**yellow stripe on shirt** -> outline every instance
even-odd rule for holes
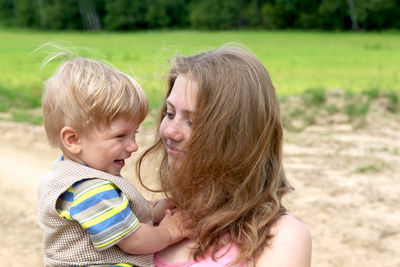
[[[121,237],[126,235],[132,231],[132,230],[136,230],[136,229],[140,222],[137,219],[135,223],[135,224],[125,232],[121,234],[109,241],[101,244],[99,245],[94,244],[94,247],[97,248],[101,248],[108,245],[108,244],[112,243],[116,240],[120,239]]]
[[[116,189],[117,188],[115,185],[111,184],[105,184],[89,190],[85,193],[84,193],[74,200],[73,205],[72,207],[76,206],[82,202],[99,193],[107,191]]]
[[[98,216],[91,220],[85,222],[80,225],[85,229],[97,224],[98,224],[107,219],[120,212],[126,208],[129,204],[129,202],[127,198],[125,198],[124,202],[120,205],[99,216]]]
[[[58,214],[62,217],[68,220],[72,221],[72,219],[71,219],[69,211],[59,210],[57,209]]]

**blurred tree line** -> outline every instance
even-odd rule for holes
[[[309,29],[332,30],[367,30],[400,29],[400,0],[395,0],[0,0],[0,26],[7,27],[7,26],[42,29],[59,30],[69,29],[80,30],[120,30],[159,29],[200,29],[217,30],[240,29]]]

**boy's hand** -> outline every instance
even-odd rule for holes
[[[122,250],[130,254],[148,254],[163,250],[170,245],[178,242],[186,237],[189,237],[193,235],[193,231],[188,228],[192,225],[192,221],[180,211],[176,211],[173,215],[171,210],[166,210],[165,216],[158,226],[154,227],[144,223],[132,234],[120,240],[117,244]]]
[[[166,228],[168,231],[170,235],[170,240],[171,244],[174,244],[187,237],[193,236],[193,232],[194,231],[189,228],[192,224],[192,220],[181,212],[177,211],[172,214],[172,211],[168,209],[167,211],[166,209],[165,215],[161,222],[160,221],[159,227]]]

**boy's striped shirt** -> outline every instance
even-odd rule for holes
[[[128,198],[112,183],[102,179],[86,179],[76,183],[60,196],[57,202],[56,207],[59,214],[66,219],[77,222],[89,233],[93,244],[96,249],[105,249],[116,244],[125,236],[135,231],[140,227],[140,223],[130,208]]]

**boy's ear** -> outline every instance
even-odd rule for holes
[[[80,153],[82,148],[81,146],[81,142],[79,132],[74,128],[68,126],[64,126],[61,130],[60,135],[61,141],[64,147],[71,153],[75,155],[79,154]]]

